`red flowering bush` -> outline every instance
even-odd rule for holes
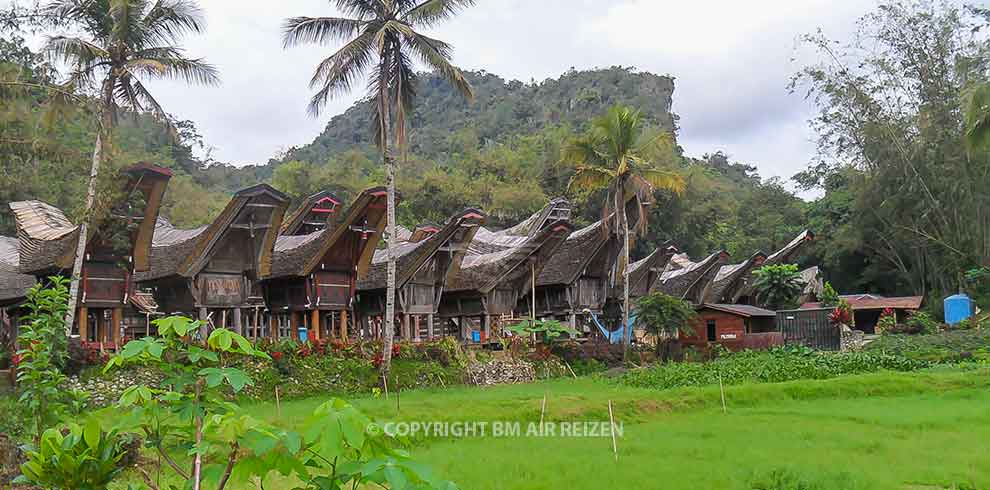
[[[855,325],[854,314],[851,306],[846,300],[840,300],[839,304],[832,312],[829,318],[831,324],[835,326],[842,325],[846,325],[851,327]]]

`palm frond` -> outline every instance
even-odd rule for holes
[[[439,40],[420,34],[407,25],[396,22],[396,29],[400,32],[405,43],[413,52],[417,54],[423,63],[433,70],[454,87],[463,96],[469,99],[473,99],[474,93],[470,83],[459,69],[451,63],[452,49],[450,45]]]
[[[110,54],[107,50],[87,40],[76,37],[54,36],[48,38],[42,50],[55,60],[64,62],[74,66],[77,69],[90,66],[95,62],[109,58]]]
[[[404,12],[399,18],[412,26],[429,28],[456,15],[460,11],[475,4],[475,0],[427,0],[410,8],[401,8],[405,6],[400,5],[401,10]],[[415,4],[415,1],[408,1],[407,4]]]
[[[344,15],[356,18],[361,20],[375,18],[379,18],[387,16],[388,10],[385,4],[380,0],[334,0],[335,7]]]
[[[336,52],[324,60],[318,65],[310,82],[310,87],[321,87],[311,99],[308,109],[309,114],[314,117],[320,114],[330,97],[349,91],[353,85],[374,62],[376,55],[375,39],[378,31],[366,29],[363,33],[343,46]]]
[[[193,2],[189,0],[158,0],[145,15],[142,23],[145,27],[147,40],[150,44],[170,44],[174,43],[186,34],[203,32],[205,26],[201,9]]]
[[[155,79],[181,80],[187,83],[205,85],[218,85],[220,80],[218,72],[215,67],[199,59],[189,59],[182,57],[179,50],[172,48],[154,48],[135,53],[135,58],[125,62],[124,67],[134,73]]]
[[[641,168],[636,171],[638,177],[642,179],[650,185],[655,190],[665,190],[679,196],[683,194],[686,188],[686,182],[683,176],[676,172],[661,169],[651,168]]]
[[[349,40],[364,28],[370,22],[365,20],[333,17],[294,17],[285,20],[283,24],[283,46],[287,48],[298,44],[309,43],[323,44],[329,42],[336,42]]]
[[[616,176],[614,171],[604,167],[579,165],[575,167],[575,171],[568,184],[568,191],[580,191],[587,192],[606,188],[612,183]]]
[[[562,150],[561,163],[568,164],[574,166],[595,166],[609,168],[610,163],[606,155],[599,150],[604,143],[597,134],[592,133],[573,139],[566,144]]]
[[[132,46],[142,38],[140,33],[134,32],[140,30],[142,26],[135,20],[141,14],[146,6],[145,0],[109,0],[109,17],[112,21],[113,27],[111,32],[113,40],[124,45]]]

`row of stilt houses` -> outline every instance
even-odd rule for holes
[[[103,220],[90,228],[73,333],[83,340],[114,348],[127,338],[153,334],[152,319],[160,315],[182,314],[204,320],[203,336],[210,327],[227,327],[253,339],[305,339],[343,341],[381,337],[385,329],[387,254],[381,244],[387,213],[385,188],[366,189],[348,204],[328,191],[312,195],[289,213],[289,197],[263,183],[237,192],[210,225],[182,230],[157,215],[171,172],[145,163],[122,172],[120,199]],[[601,221],[574,231],[569,202],[556,198],[526,220],[505,230],[489,230],[483,210],[463,209],[441,224],[422,224],[410,230],[400,226],[392,252],[396,259],[395,336],[413,341],[452,336],[468,342],[484,342],[498,335],[505,324],[525,318],[555,319],[592,333],[592,315],[607,319],[609,310],[617,312],[622,293],[619,267],[622,241],[617,234],[604,232]],[[629,265],[630,292],[633,299],[657,290],[696,303],[753,303],[752,272],[761,265],[788,262],[813,235],[806,231],[771,256],[759,252],[734,265],[722,250],[695,262],[670,244]],[[27,289],[50,276],[70,274],[79,230],[60,210],[39,201],[9,203],[17,224],[17,237],[0,237],[0,316],[8,336],[14,334]],[[809,283],[820,283],[809,268]]]

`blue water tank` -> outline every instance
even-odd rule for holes
[[[308,331],[306,327],[302,326],[301,326],[297,328],[298,337],[300,342],[304,343],[308,341]]]
[[[954,325],[972,316],[973,312],[973,303],[970,297],[961,293],[944,298],[944,312],[945,324]]]

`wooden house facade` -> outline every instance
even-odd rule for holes
[[[266,184],[259,184],[237,192],[217,218],[209,225],[189,230],[178,229],[161,219],[156,226],[149,270],[136,276],[140,284],[153,289],[155,299],[163,312],[171,314],[181,313],[196,317],[218,327],[230,328],[245,335],[245,326],[250,328],[249,336],[257,336],[263,326],[259,311],[264,305],[259,280],[271,273],[273,249],[288,201],[285,195]],[[208,333],[205,327],[200,333],[205,337]]]
[[[396,300],[395,307],[397,327],[393,330],[401,338],[415,341],[442,336],[447,333],[435,321],[448,280],[459,270],[468,251],[468,247],[486,216],[478,209],[468,208],[451,217],[443,227],[427,224],[418,226],[408,234],[408,240],[400,241],[393,250],[396,260]],[[387,276],[387,257],[385,249],[379,249],[375,253],[369,273],[358,283],[363,326],[377,337],[381,335],[383,318],[385,311]]]
[[[488,338],[503,318],[512,317],[520,299],[533,289],[537,278],[550,259],[571,233],[572,227],[567,219],[553,219],[555,214],[552,209],[547,213],[541,214],[540,218],[529,223],[525,235],[513,233],[492,233],[486,230],[479,230],[470,248],[474,250],[487,250],[486,253],[468,254],[447,285],[441,299],[439,315],[444,323],[441,335],[451,335],[467,340],[473,330],[477,330],[481,338]],[[505,244],[512,244],[507,248],[500,248]]]
[[[85,342],[103,342],[116,346],[121,344],[125,325],[131,317],[141,318],[145,304],[135,299],[135,274],[149,269],[151,245],[162,198],[172,174],[168,169],[142,163],[122,171],[119,192],[103,220],[89,227],[78,293],[75,321],[71,328]],[[61,210],[40,201],[22,201],[10,203],[18,229],[17,272],[45,281],[51,275],[70,276],[75,257],[80,228],[69,221]]]
[[[385,187],[377,187],[363,191],[346,211],[326,213],[329,217],[328,225],[306,234],[284,235],[279,237],[275,245],[272,270],[264,279],[263,289],[266,304],[272,316],[272,327],[268,335],[275,337],[298,337],[297,330],[300,326],[306,329],[308,338],[319,339],[335,337],[344,341],[354,335],[366,334],[355,329],[357,281],[367,274],[386,222],[387,197]],[[302,232],[319,221],[310,218],[285,230],[289,232]],[[325,197],[304,204],[312,214],[312,206],[326,206]]]
[[[748,349],[764,349],[783,344],[783,337],[775,329],[776,312],[748,305],[724,304],[706,304],[696,306],[697,315],[692,325],[693,334],[679,333],[679,339],[683,345],[704,349],[713,344],[719,344],[733,351]]]

